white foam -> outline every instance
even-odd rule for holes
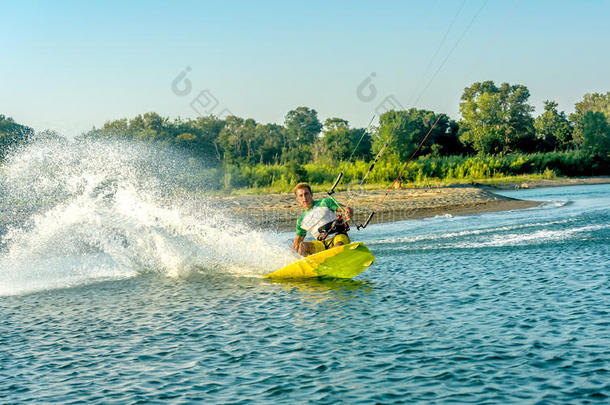
[[[543,242],[564,240],[576,237],[580,234],[605,229],[609,229],[610,225],[589,225],[585,226],[558,230],[540,230],[530,233],[519,233],[496,235],[490,240],[481,242],[457,244],[451,247],[465,247],[469,248],[488,247],[514,246],[529,245],[538,242]]]
[[[448,213],[447,213],[440,215],[436,215],[430,219],[450,219],[454,217],[454,216]]]
[[[560,208],[565,206],[571,204],[571,201],[546,201],[544,202],[543,202],[539,205],[535,207],[532,208],[537,209],[535,208],[543,209],[549,209]]]
[[[142,273],[153,272],[176,278],[185,277],[197,272],[226,273],[245,276],[259,276],[294,261],[294,256],[280,235],[251,230],[223,214],[222,208],[215,207],[205,198],[198,199],[196,204],[186,198],[172,196],[172,174],[181,169],[175,167],[176,163],[187,159],[180,155],[163,160],[159,152],[138,144],[91,141],[76,143],[44,143],[31,145],[8,159],[4,168],[3,189],[13,200],[32,208],[25,220],[13,225],[1,239],[6,248],[0,254],[0,296],[84,284],[103,280],[132,277]]]

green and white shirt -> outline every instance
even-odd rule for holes
[[[336,212],[340,207],[330,198],[325,198],[320,200],[314,201],[312,207],[304,211],[298,219],[296,225],[296,235],[304,237],[309,232],[315,239],[319,235],[318,228],[336,219]]]

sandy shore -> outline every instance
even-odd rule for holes
[[[372,219],[371,224],[429,217],[440,215],[463,215],[531,208],[541,203],[535,201],[512,199],[494,193],[493,190],[591,184],[601,184],[610,183],[610,177],[602,178],[542,180],[534,182],[504,185],[497,188],[481,185],[462,185],[421,189],[399,189],[391,191]],[[225,197],[218,197],[227,208],[250,225],[258,228],[282,230],[293,230],[295,222],[302,210],[297,204],[293,194],[268,194]],[[364,222],[371,211],[375,208],[387,190],[374,190],[352,189],[347,191],[338,192],[334,195],[337,200],[350,206],[355,210],[355,219],[358,224]],[[326,193],[314,188],[314,200],[326,197]]]
[[[540,202],[512,199],[498,195],[483,187],[471,186],[455,186],[449,187],[422,189],[400,189],[391,191],[372,219],[371,224],[429,217],[448,214],[461,215],[530,208],[536,206]],[[223,205],[230,207],[231,211],[252,226],[266,229],[293,230],[296,219],[303,212],[292,194],[267,194],[269,195],[229,197],[222,198]],[[385,193],[385,190],[353,190],[335,193],[335,197],[339,202],[350,205],[354,210],[356,222],[361,223],[365,221],[369,214],[377,205]],[[314,200],[326,197],[326,193],[314,193]]]
[[[498,195],[493,191],[515,189],[596,184],[610,184],[610,177],[596,177],[592,178],[571,178],[547,180],[540,180],[533,182],[505,184],[496,188],[484,185],[462,185],[416,189],[402,189],[392,190],[373,218],[370,224],[429,217],[440,215],[463,215],[523,209],[535,207],[540,202],[514,199]],[[255,228],[280,230],[285,231],[294,229],[295,223],[302,210],[291,193],[275,194],[213,197],[217,206],[223,210],[227,210],[238,217],[245,223]],[[378,204],[387,190],[373,190],[351,189],[334,194],[337,200],[352,207],[355,211],[355,219],[358,224],[364,222],[370,213]],[[11,210],[11,212],[0,212],[0,225],[5,225],[14,220],[19,211]],[[209,197],[205,197],[205,201],[194,197],[191,202],[195,211],[199,211],[209,203]],[[327,196],[325,192],[314,187],[316,200]]]

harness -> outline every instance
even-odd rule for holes
[[[349,224],[343,220],[343,218],[339,215],[337,219],[322,226],[318,228],[319,234],[317,238],[318,241],[322,241],[327,249],[329,248],[332,239],[326,240],[327,237],[334,234],[342,234],[347,235],[347,233],[350,229]]]

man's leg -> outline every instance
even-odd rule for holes
[[[320,241],[311,241],[309,242],[303,242],[303,256],[307,256],[313,254],[323,251],[325,248],[324,243]]]
[[[345,245],[350,243],[350,241],[349,237],[345,234],[337,234],[333,239],[332,243],[332,247],[337,246]]]

